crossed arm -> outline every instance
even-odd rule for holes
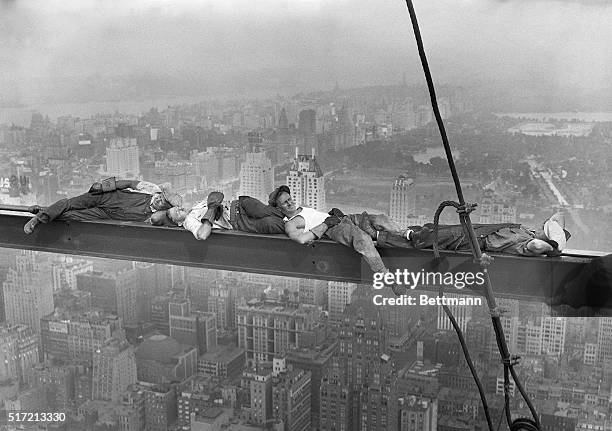
[[[324,223],[320,224],[308,231],[304,231],[304,223],[302,217],[298,216],[285,223],[285,232],[290,239],[301,244],[309,244],[317,239],[321,238],[328,228],[328,226]]]

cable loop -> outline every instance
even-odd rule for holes
[[[465,203],[464,205],[460,205],[458,206],[456,211],[461,215],[466,215],[474,211],[476,208],[478,204],[476,203]]]

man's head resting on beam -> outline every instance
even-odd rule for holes
[[[270,206],[279,208],[285,217],[290,217],[294,215],[297,210],[297,206],[296,202],[292,199],[289,187],[285,185],[281,185],[274,190],[269,196],[269,200],[268,203]]]

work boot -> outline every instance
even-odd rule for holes
[[[25,234],[29,235],[33,233],[40,221],[37,217],[33,217],[29,222],[25,224],[23,229],[24,229]]]
[[[28,207],[27,211],[33,214],[37,214],[44,209],[43,208],[43,207],[38,205],[33,205]]]

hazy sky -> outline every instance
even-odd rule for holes
[[[408,82],[423,82],[422,75],[405,2],[400,0],[191,0],[20,0],[14,1],[0,0],[0,101],[18,97],[34,100],[40,92],[56,85],[56,78],[80,79],[94,75],[105,79],[126,75],[172,77],[178,81],[203,87],[203,94],[216,86],[229,88],[259,85],[278,89],[308,85],[312,88],[329,89],[336,80],[343,86],[398,83],[405,72]],[[483,81],[544,83],[559,91],[569,87],[577,91],[612,87],[612,0],[414,0],[434,79],[439,83],[477,83]]]

